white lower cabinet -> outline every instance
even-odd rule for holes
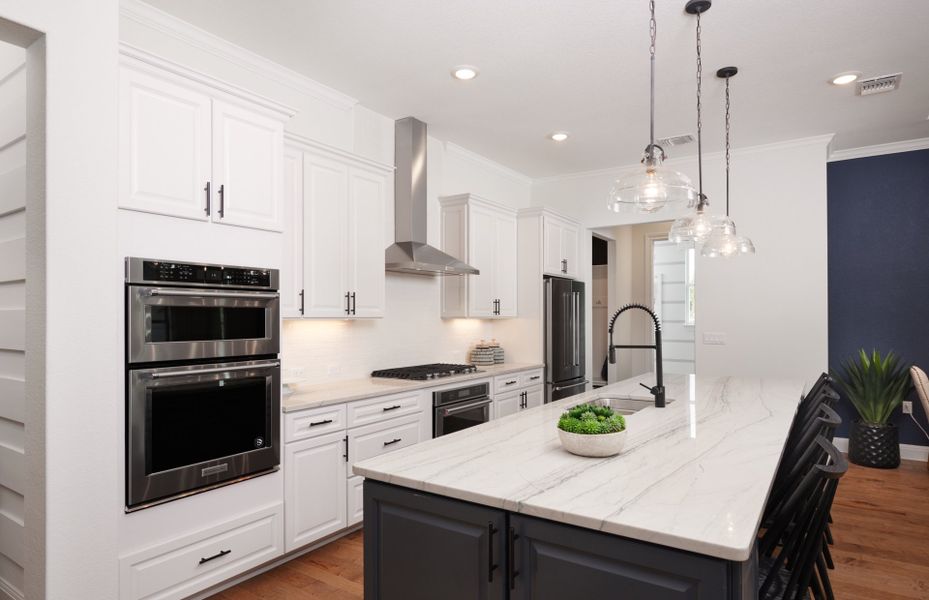
[[[254,512],[183,537],[165,542],[120,558],[120,600],[172,600],[184,598],[280,556],[284,550],[282,531],[283,507],[279,502]]]
[[[284,479],[286,512],[285,527],[286,551],[291,551],[347,527],[347,515],[345,475],[345,433],[339,432],[316,437],[286,445],[284,461],[285,467]]]
[[[544,389],[541,383],[542,373],[539,369],[506,374],[495,377],[494,384],[494,418],[501,418],[529,408],[540,406],[544,403]]]
[[[348,506],[348,525],[350,526],[359,523],[363,520],[363,491],[365,478],[360,476],[353,476],[348,479],[347,491],[348,489],[348,496],[347,500]]]
[[[418,414],[412,416],[352,429],[348,433],[349,465],[347,474],[351,475],[350,464],[363,461],[388,452],[418,443],[421,439],[420,418]]]
[[[494,400],[495,410],[494,409],[495,418],[501,418],[516,413],[520,410],[521,392],[513,391],[495,396]]]

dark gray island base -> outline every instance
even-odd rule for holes
[[[635,600],[728,600],[756,598],[756,556],[744,562],[730,561],[462,501],[367,479],[364,484],[364,583],[366,600],[506,600],[562,600],[588,598]]]

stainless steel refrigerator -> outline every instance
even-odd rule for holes
[[[584,284],[573,280],[547,276],[544,280],[544,328],[545,350],[545,403],[550,402],[585,392],[587,381],[585,373],[585,303]]]

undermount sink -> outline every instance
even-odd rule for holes
[[[617,414],[624,415],[631,415],[645,408],[654,406],[654,398],[650,396],[645,397],[641,397],[602,395],[597,398],[597,402],[613,409]],[[666,404],[673,402],[673,399],[667,397]]]

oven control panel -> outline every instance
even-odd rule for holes
[[[277,269],[267,269],[153,260],[129,258],[128,263],[127,279],[129,283],[153,283],[191,285],[196,286],[277,289]]]

